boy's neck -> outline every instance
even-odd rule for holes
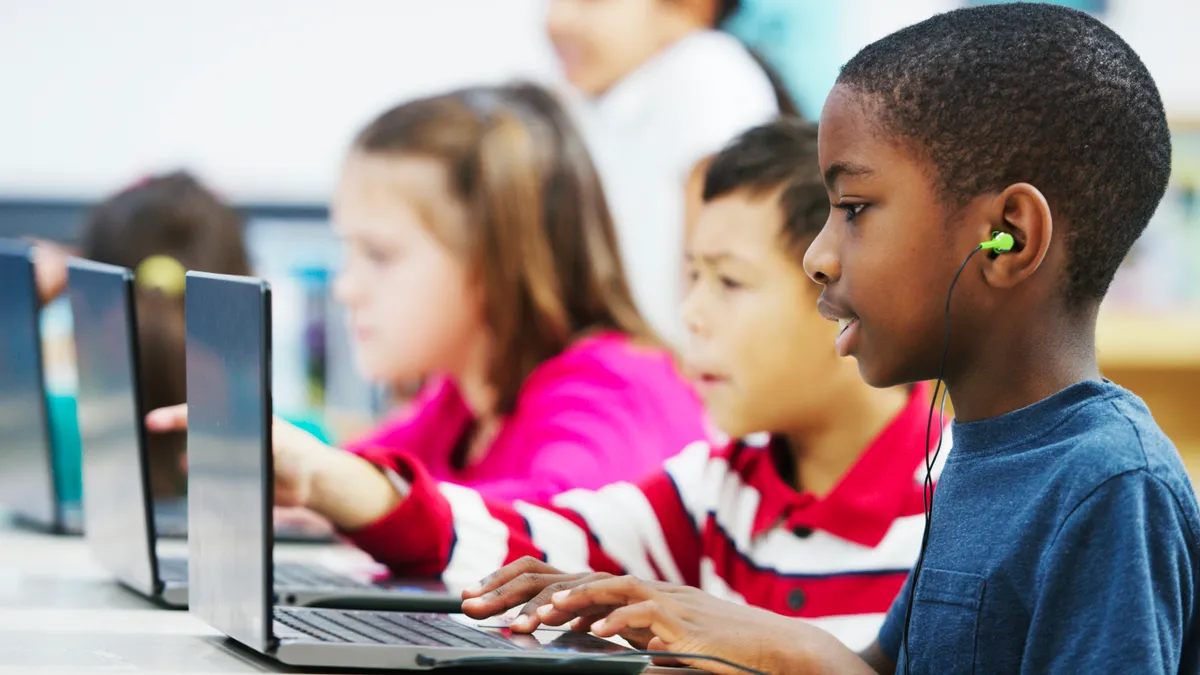
[[[1032,405],[1076,383],[1101,378],[1095,355],[1095,330],[1098,306],[1073,314],[1053,313],[1035,323],[1014,321],[987,332],[987,339],[969,351],[978,357],[956,370],[948,364],[946,381],[957,421],[968,422],[992,418]]]
[[[819,422],[784,434],[792,456],[793,476],[783,475],[799,491],[812,493],[822,498],[835,487],[881,432],[907,404],[909,395],[905,387],[882,389],[868,387],[854,372],[856,381],[828,393],[828,400],[835,402]]]

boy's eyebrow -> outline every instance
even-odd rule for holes
[[[699,255],[689,252],[684,253],[686,262],[693,262],[698,259],[710,265],[714,265],[719,262],[736,259],[738,257],[727,251],[720,251],[722,252],[699,254]]]
[[[856,164],[849,162],[835,162],[824,172],[824,181],[827,188],[832,188],[837,179],[843,175],[852,176],[864,176],[873,174],[873,170],[863,165]]]

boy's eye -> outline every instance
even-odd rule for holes
[[[726,276],[722,275],[718,278],[723,287],[730,289],[736,289],[741,287],[741,283],[738,282]]]
[[[372,263],[381,264],[388,262],[391,258],[390,254],[376,247],[370,246],[364,246],[362,249],[363,256]]]
[[[847,221],[852,221],[860,215],[866,209],[868,205],[863,203],[840,203],[833,206],[845,212]]]

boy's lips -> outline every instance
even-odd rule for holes
[[[839,326],[839,333],[835,343],[835,348],[839,356],[846,356],[852,353],[857,344],[860,331],[860,321],[858,316],[844,305],[828,297],[824,291],[818,303],[818,310],[821,315],[828,320],[837,322]]]

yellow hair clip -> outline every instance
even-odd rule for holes
[[[135,272],[136,283],[143,288],[156,289],[168,296],[181,296],[184,292],[186,281],[186,268],[176,259],[167,255],[154,255],[146,258],[139,264]]]

